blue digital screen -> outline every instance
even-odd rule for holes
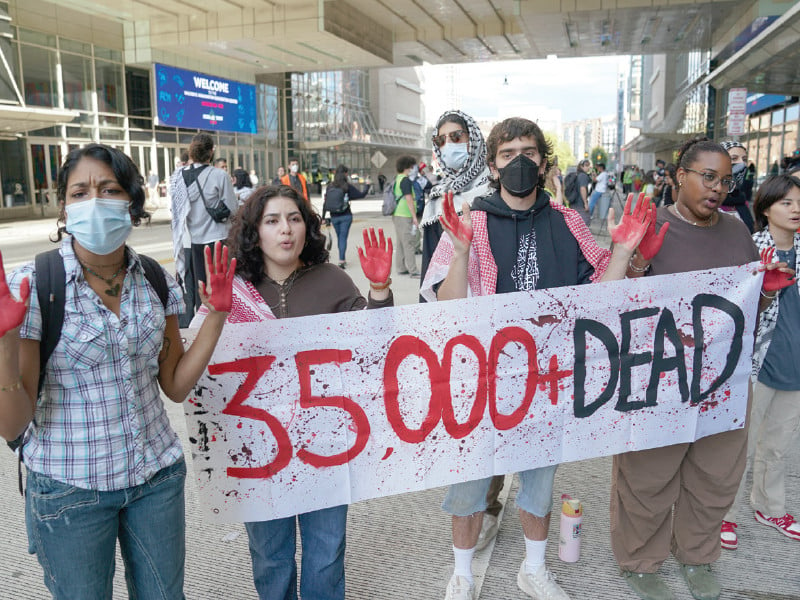
[[[256,102],[256,91],[253,85],[155,63],[155,87],[158,124],[185,128],[247,133],[257,133]]]

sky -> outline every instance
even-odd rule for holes
[[[460,98],[459,108],[477,120],[495,120],[511,116],[523,116],[536,120],[536,115],[530,113],[544,109],[560,109],[562,122],[611,115],[616,112],[616,93],[619,71],[627,73],[629,57],[613,56],[605,57],[576,58],[517,61],[498,61],[453,65],[427,65],[423,66],[427,125],[433,125],[440,114],[451,107],[452,96],[449,92],[447,73],[454,70],[457,94]]]

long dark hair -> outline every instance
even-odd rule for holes
[[[343,164],[339,164],[336,168],[333,181],[331,185],[335,187],[338,187],[345,191],[348,191],[350,183],[349,180],[349,168]]]
[[[244,169],[235,169],[232,175],[234,179],[234,187],[237,189],[241,189],[245,187],[251,188],[252,186],[249,175]]]
[[[68,154],[57,175],[57,199],[59,203],[58,228],[53,241],[60,241],[66,230],[66,218],[65,207],[67,187],[70,175],[82,158],[90,158],[104,163],[111,168],[119,185],[123,188],[130,198],[129,211],[133,225],[138,226],[143,218],[149,217],[149,213],[144,210],[145,197],[144,190],[144,179],[133,161],[122,151],[107,145],[93,143],[73,150]]]
[[[768,220],[765,213],[772,205],[781,200],[791,191],[792,187],[796,187],[800,190],[800,178],[792,175],[782,174],[769,177],[759,186],[753,208],[758,230],[764,230],[768,225]]]
[[[305,245],[299,257],[303,264],[308,265],[320,264],[328,261],[329,254],[325,247],[326,239],[321,232],[321,219],[313,209],[292,187],[284,185],[271,185],[260,187],[253,191],[236,215],[227,240],[231,257],[237,259],[236,274],[256,285],[262,282],[266,275],[263,254],[259,244],[259,229],[268,200],[278,197],[290,199],[295,203],[301,214],[306,227]]]

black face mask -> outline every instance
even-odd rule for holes
[[[539,175],[539,165],[535,162],[523,154],[519,154],[513,159],[502,169],[498,169],[499,175],[499,181],[504,189],[514,196],[522,198],[529,196],[537,186]]]

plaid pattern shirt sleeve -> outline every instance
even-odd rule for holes
[[[119,316],[107,309],[85,280],[71,246],[71,238],[67,237],[61,247],[66,272],[65,315],[60,339],[48,363],[41,395],[37,402],[34,419],[26,434],[24,461],[29,469],[60,481],[83,488],[104,491],[123,489],[144,483],[158,471],[176,462],[182,455],[180,443],[167,418],[158,383],[158,355],[163,343],[166,316],[178,314],[183,308],[182,293],[172,276],[166,275],[169,292],[166,309],[146,279],[138,256],[129,248],[128,270],[123,283]],[[20,336],[31,339],[41,339],[41,319],[33,277],[31,302]],[[33,274],[33,265],[26,265],[12,277],[16,288],[24,276]]]

